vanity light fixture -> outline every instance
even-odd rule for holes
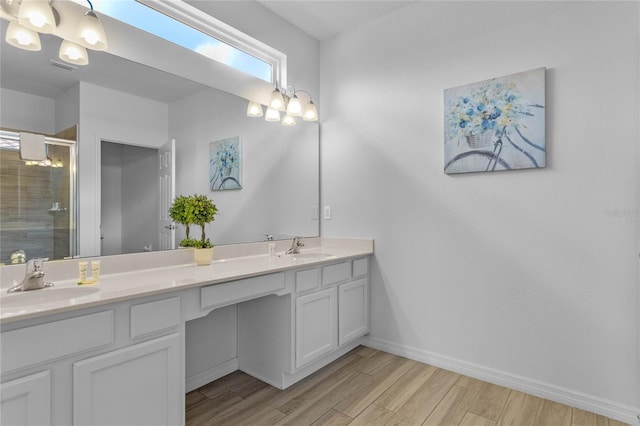
[[[79,22],[78,29],[79,43],[85,47],[94,50],[100,50],[102,51],[107,49],[107,41],[105,32],[102,24],[93,10],[93,6],[90,0],[87,0],[90,6],[90,10],[86,12]]]
[[[247,109],[247,116],[252,117],[261,117],[263,116],[263,112],[262,107],[259,103],[251,101],[250,100]]]
[[[265,120],[269,122],[276,122],[280,121],[280,112],[274,108],[268,107],[266,111]]]
[[[58,24],[62,18],[59,13],[52,5],[53,0],[0,0],[0,16],[10,20],[5,37],[6,42],[15,47],[29,51],[41,51],[41,45],[39,33],[46,34],[55,33]],[[107,40],[104,28],[93,9],[93,5],[90,0],[86,0],[90,8],[82,17],[63,17],[72,22],[77,21],[77,34],[75,42],[63,38],[59,52],[59,58],[66,62],[77,65],[88,65],[88,54],[86,49],[107,50]]]
[[[302,117],[304,121],[318,121],[317,109],[312,100],[310,93],[304,90],[296,90],[292,85],[281,91],[277,84],[270,97],[270,102],[266,109],[265,120],[271,122],[281,121],[283,126],[294,126],[296,123],[296,117]],[[259,117],[263,116],[262,105],[250,100],[247,109],[247,115],[250,117]],[[309,99],[304,104],[297,94],[304,94],[304,97]],[[286,112],[282,118],[280,112]]]
[[[59,58],[68,63],[79,65],[88,65],[88,54],[86,48],[77,44],[67,40],[63,40],[60,47],[59,54]]]
[[[56,22],[52,6],[48,0],[22,0],[20,6],[18,14],[18,20],[21,25],[32,30],[45,34],[50,34],[54,32],[56,27]]]
[[[11,45],[18,48],[29,51],[41,51],[41,44],[39,36],[37,32],[23,26],[17,21],[10,21],[5,37],[6,42]]]
[[[295,117],[286,113],[282,120],[282,125],[285,126],[295,126],[296,122]]]
[[[309,103],[304,107],[303,112],[303,120],[306,121],[316,121],[318,120],[318,116],[317,109],[315,105],[311,99],[310,99]]]
[[[41,161],[31,160],[25,160],[24,163],[27,166],[32,166],[49,167],[56,168],[63,167],[61,163],[62,162],[54,163],[49,156],[46,159]]]
[[[279,110],[280,110],[284,107],[285,103],[284,97],[282,93],[280,91],[277,86],[276,86],[274,90],[271,95],[270,100],[269,106],[274,109]]]

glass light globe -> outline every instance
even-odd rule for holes
[[[41,51],[41,42],[38,33],[19,24],[18,22],[13,21],[9,23],[5,37],[7,43],[13,46],[24,50],[33,51]]]
[[[87,65],[89,61],[88,60],[88,55],[87,51],[84,47],[74,43],[67,40],[63,40],[60,47],[59,52],[59,56],[63,61],[74,64],[79,65]]]

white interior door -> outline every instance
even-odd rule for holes
[[[175,141],[173,138],[171,141],[159,148],[159,186],[160,190],[159,215],[159,250],[175,249],[175,225],[169,216],[169,209],[175,197]]]

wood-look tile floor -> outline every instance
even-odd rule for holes
[[[186,394],[186,425],[236,425],[259,426],[286,425],[457,425],[465,426],[504,425],[522,426],[529,425],[552,426],[623,426],[620,422],[567,406],[488,383],[401,357],[361,346],[310,376],[285,390],[279,390],[239,371],[233,373]]]

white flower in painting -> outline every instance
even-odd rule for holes
[[[228,143],[220,144],[217,148],[213,158],[211,160],[212,164],[219,170],[228,169],[233,169],[237,167],[239,159],[237,147],[232,141]]]

